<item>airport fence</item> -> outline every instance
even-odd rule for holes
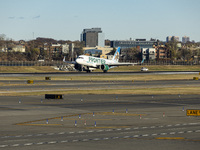
[[[0,66],[61,66],[67,64],[62,61],[42,61],[44,62],[36,61],[1,61],[0,64]]]
[[[62,61],[42,61],[44,62],[36,61],[0,61],[0,66],[64,66],[68,64]],[[142,65],[200,65],[200,61],[186,61],[188,62],[184,61],[144,61]],[[141,61],[127,61],[125,62],[129,62],[141,64]]]
[[[200,61],[144,61],[142,64],[143,65],[200,65]],[[141,64],[141,63],[141,61],[131,61],[133,63],[136,63]],[[127,61],[125,62],[131,62],[129,61]]]

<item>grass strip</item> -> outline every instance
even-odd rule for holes
[[[35,91],[27,92],[19,92],[21,93],[14,92],[0,93],[0,96],[22,96],[33,95],[37,95],[54,94],[93,94],[124,94],[149,95],[178,95],[176,94],[186,95],[188,94],[193,95],[200,94],[200,87],[173,87],[175,88],[169,87],[162,88],[160,87],[158,88],[146,88],[128,89],[98,89],[100,90],[90,89],[86,90],[68,89],[60,91],[56,91],[52,92],[53,91],[49,91],[33,92]]]

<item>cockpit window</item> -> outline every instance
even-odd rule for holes
[[[85,59],[82,57],[78,57],[78,59]]]

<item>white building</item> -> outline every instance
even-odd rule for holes
[[[155,52],[156,54],[155,48],[142,48],[142,59],[147,60],[153,60],[157,57],[155,57]]]
[[[12,50],[14,52],[20,52],[24,53],[25,51],[25,46],[21,45],[17,45],[13,47]]]
[[[69,53],[69,46],[66,42],[66,44],[62,44],[62,53],[67,54]]]

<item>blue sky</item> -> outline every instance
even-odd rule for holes
[[[12,38],[14,40],[18,40],[22,39],[27,40],[33,39],[33,31],[34,33],[34,37],[43,37],[66,40],[80,40],[80,34],[84,28],[101,27],[106,39],[115,40],[121,40],[141,38],[151,39],[151,37],[156,39],[165,40],[167,36],[179,36],[180,38],[185,35],[190,37],[191,40],[200,41],[200,0],[97,0],[23,0],[0,0],[0,34],[5,34],[8,38]]]

